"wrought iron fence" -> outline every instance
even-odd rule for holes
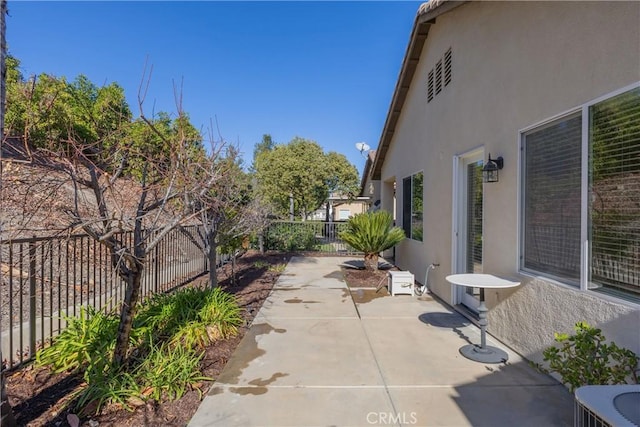
[[[24,238],[0,242],[2,277],[1,290],[3,294],[0,321],[2,337],[2,352],[7,368],[12,368],[32,359],[37,349],[44,341],[57,335],[65,326],[64,315],[75,316],[82,306],[91,306],[108,311],[118,309],[124,295],[125,283],[112,269],[108,248],[86,235],[72,235],[63,237]],[[145,262],[145,268],[142,280],[141,299],[147,298],[155,293],[166,292],[185,283],[208,271],[208,261],[198,237],[201,233],[199,226],[189,226],[169,232],[150,253]],[[123,233],[120,237],[126,243],[131,244],[133,237],[132,233]],[[225,262],[225,258],[220,256],[219,263]]]
[[[319,222],[315,221],[297,222],[277,221],[270,225],[264,234],[264,241],[265,249],[270,250],[276,250],[292,252],[308,252],[323,253],[341,255],[351,255],[360,253],[348,245],[339,238],[339,234],[346,226],[346,222]]]

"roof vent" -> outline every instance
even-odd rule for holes
[[[428,72],[427,81],[427,102],[431,102],[435,96],[442,92],[443,88],[449,85],[452,80],[452,50],[450,47],[444,54],[443,58],[439,59],[434,67]]]

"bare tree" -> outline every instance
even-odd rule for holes
[[[175,121],[177,127],[173,133],[168,135],[157,128],[153,118],[145,115],[143,107],[149,80],[146,73],[138,97],[141,119],[163,145],[164,149],[156,150],[145,144],[134,145],[129,141],[122,141],[106,149],[99,144],[88,145],[76,140],[69,140],[70,155],[62,159],[65,171],[69,174],[74,190],[74,203],[67,211],[74,228],[81,229],[94,239],[108,248],[112,266],[119,277],[123,279],[126,287],[120,311],[120,319],[113,361],[118,366],[127,359],[132,325],[139,299],[146,259],[159,242],[172,230],[198,218],[207,206],[201,203],[205,195],[211,192],[223,176],[224,172],[212,159],[219,150],[213,150],[213,156],[209,156],[188,137],[188,119],[183,113],[178,99],[178,117]],[[125,173],[133,162],[137,165],[134,179],[125,179]],[[121,237],[122,231],[133,231],[133,238],[130,242]]]
[[[204,235],[202,239],[210,267],[209,278],[209,287],[217,287],[216,265],[218,248],[222,248],[231,253],[232,273],[235,269],[235,249],[248,239],[250,235],[260,231],[265,228],[269,216],[267,206],[252,190],[249,175],[242,170],[242,165],[237,148],[233,146],[227,146],[225,156],[216,156],[210,159],[213,168],[218,169],[222,178],[218,181],[217,185],[204,194],[199,203],[204,209],[200,209],[200,219],[204,229]],[[218,144],[219,148],[225,144]]]

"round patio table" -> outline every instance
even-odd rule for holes
[[[471,360],[484,363],[502,363],[508,361],[508,354],[504,351],[496,347],[486,345],[487,309],[485,303],[484,289],[489,288],[495,289],[508,288],[519,286],[520,282],[513,281],[505,279],[489,274],[482,274],[471,273],[467,274],[456,274],[447,276],[446,280],[455,285],[480,288],[480,300],[478,309],[479,323],[481,331],[481,345],[469,344],[462,347],[459,350],[462,355]]]

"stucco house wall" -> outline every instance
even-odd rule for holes
[[[424,241],[406,240],[396,248],[395,261],[399,268],[412,271],[421,283],[429,263],[439,263],[440,267],[430,272],[429,279],[433,292],[448,303],[455,304],[452,287],[444,278],[454,271],[453,258],[455,227],[453,219],[455,157],[476,149],[482,150],[483,158],[502,156],[505,162],[498,183],[484,184],[483,272],[519,278],[523,285],[512,290],[486,292],[489,315],[489,332],[528,358],[540,362],[542,349],[552,343],[555,331],[570,332],[577,321],[585,321],[603,328],[606,337],[640,354],[640,305],[578,289],[519,271],[520,131],[531,126],[640,81],[640,2],[468,2],[439,15],[431,26],[386,155],[381,159],[382,207],[389,210],[393,207],[389,182],[402,183],[402,179],[418,172],[424,172]],[[428,103],[426,92],[428,73],[449,47],[452,51],[452,82]],[[396,195],[396,218],[402,218],[402,192],[399,188]]]

